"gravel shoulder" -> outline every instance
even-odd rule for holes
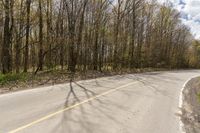
[[[183,92],[183,99],[182,116],[182,121],[184,124],[185,132],[188,133],[200,133],[200,100],[198,96],[200,92],[200,77],[196,77],[198,78],[194,78],[187,83]]]

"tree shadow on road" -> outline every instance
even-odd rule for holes
[[[111,106],[117,109],[118,110],[128,110],[123,106],[121,106],[115,102],[107,100],[108,99],[104,100],[104,95],[101,99],[97,98],[93,100],[90,100],[83,105],[82,104],[78,106],[75,108],[66,111],[62,113],[58,123],[55,127],[53,131],[54,133],[59,132],[65,132],[72,133],[76,132],[87,133],[93,133],[95,128],[98,129],[98,132],[103,132],[105,131],[100,124],[102,123],[100,118],[103,117],[107,119],[113,123],[120,125],[123,124],[117,118],[112,111]],[[66,96],[66,99],[63,107],[64,109],[82,102],[87,99],[89,99],[96,96],[97,94],[93,91],[84,86],[83,84],[72,80],[71,81],[69,85],[69,90]],[[130,82],[137,81],[141,83],[146,87],[151,89],[155,94],[160,94],[171,98],[171,96],[160,88],[150,81],[148,76],[152,76],[154,81],[158,82],[162,79],[162,75],[158,77],[150,74],[146,77],[139,75],[131,75],[123,77],[124,76],[117,76],[115,80],[113,79],[116,77],[112,77],[112,79],[109,79],[109,82],[114,81],[112,82],[116,82],[116,80],[121,80],[121,78],[127,78]],[[135,91],[131,91],[126,93],[127,97],[130,93],[135,93],[138,95],[144,95]],[[98,87],[103,87],[96,79],[95,81]],[[150,97],[152,96],[150,95],[145,95]],[[94,118],[94,120],[92,119],[90,118]],[[164,82],[166,81],[161,81]]]
[[[94,127],[99,127],[100,122],[95,122],[90,118],[93,117],[99,119],[97,118],[105,117],[112,121],[116,123],[120,123],[121,122],[116,120],[115,116],[111,115],[112,113],[108,105],[109,101],[103,101],[98,98],[94,98],[96,99],[90,100],[84,104],[84,107],[82,104],[78,106],[75,108],[70,109],[66,111],[61,114],[60,122],[57,124],[53,130],[54,133],[59,132],[64,132],[71,133],[75,132],[88,133],[93,133],[94,131]],[[65,103],[63,108],[65,109],[74,105],[76,105],[84,101],[85,100],[95,97],[97,94],[91,90],[87,88],[81,84],[76,82],[76,81],[71,80],[70,84],[69,82],[69,87],[70,87],[66,97]],[[112,102],[112,106],[115,106],[120,109],[124,109],[122,107],[118,107],[118,105],[114,105]],[[98,132],[104,132],[103,129],[98,128]]]
[[[157,74],[153,75],[155,74],[143,74],[142,76],[138,74],[134,75],[130,75],[126,78],[131,79],[137,81],[143,85],[146,87],[144,88],[148,88],[152,90],[154,94],[159,95],[159,94],[170,98],[173,99],[174,99],[168,92],[167,90],[166,90],[168,86],[163,86],[165,85],[161,86],[161,85],[165,83],[176,84],[179,79],[180,81],[180,79],[173,77],[175,78],[169,79],[172,78],[165,75],[155,73]],[[169,81],[167,80],[170,79]]]

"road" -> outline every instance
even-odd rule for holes
[[[15,133],[181,133],[180,129],[178,112],[180,111],[179,107],[179,97],[183,85],[189,78],[200,75],[200,71],[196,70],[183,70],[181,71],[173,71],[169,72],[165,71],[161,72],[155,72],[139,74],[132,74],[117,76],[107,77],[73,83],[71,84],[64,84],[48,87],[39,88],[35,89],[6,94],[0,96],[0,133],[8,133],[6,132]]]

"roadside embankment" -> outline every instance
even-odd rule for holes
[[[59,70],[47,70],[41,71],[36,74],[30,72],[28,73],[21,73],[17,74],[13,73],[4,75],[0,73],[0,94],[12,92],[17,91],[30,89],[40,87],[49,86],[57,84],[67,83],[70,82],[70,73],[67,69],[65,70],[61,70],[57,69]],[[88,71],[90,70],[83,72],[76,72],[74,75],[74,80],[77,81],[82,80],[93,79],[103,77],[118,75],[131,74],[136,73],[140,73],[158,71],[165,71],[169,69],[159,68],[144,68],[142,69],[120,70],[120,71],[105,70],[100,72],[98,71]]]
[[[188,133],[200,133],[200,77],[196,78],[194,78],[189,81],[186,85],[183,91],[183,98],[182,115],[182,121],[184,124],[185,132]]]

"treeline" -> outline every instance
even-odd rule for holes
[[[98,71],[111,70],[117,71],[126,69],[145,68],[180,68],[197,67],[200,60],[196,57],[200,55],[193,46],[194,40],[188,28],[180,22],[180,13],[171,7],[170,3],[161,5],[154,0],[151,1],[139,0],[54,0],[0,0],[0,45],[1,67],[2,73],[16,72],[16,73],[32,71],[36,73],[39,71],[55,68],[66,70],[66,68],[71,72],[79,71],[96,70]]]

